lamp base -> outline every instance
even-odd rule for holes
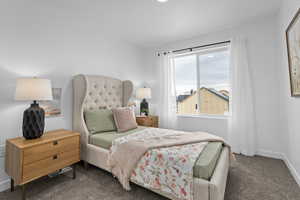
[[[147,99],[143,99],[143,100],[140,104],[140,113],[142,116],[142,112],[143,114],[144,112],[147,117],[149,114],[149,106],[147,101],[145,100]]]
[[[24,111],[23,116],[23,127],[22,125],[23,133],[23,137],[27,139],[34,139],[39,138],[43,135],[44,131],[44,127],[45,123],[44,121],[45,117],[45,112],[43,108],[39,107],[39,104],[35,101],[34,101],[29,108]]]

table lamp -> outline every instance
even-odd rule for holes
[[[45,112],[43,108],[39,107],[37,101],[44,100],[53,100],[52,93],[51,81],[47,79],[33,78],[21,78],[17,80],[15,96],[15,100],[22,101],[33,101],[30,107],[24,111],[23,116],[23,122],[22,129],[24,138],[29,139],[34,139],[38,138],[42,136],[44,132],[45,122]]]
[[[136,97],[139,99],[143,99],[140,105],[140,114],[144,113],[147,117],[149,113],[149,106],[147,101],[145,100],[147,99],[151,99],[151,88],[146,88],[146,87],[144,88],[138,88],[136,92]]]

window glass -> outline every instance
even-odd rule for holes
[[[176,73],[176,79],[177,111],[178,114],[204,114],[227,115],[229,110],[229,93],[230,89],[229,78],[229,51],[227,47],[223,47],[221,48],[211,49],[188,55],[184,55],[174,58],[174,61]]]
[[[181,102],[191,101],[189,99],[192,93],[193,94],[197,89],[197,55],[192,55],[176,57],[174,58],[175,72],[176,91],[177,101],[177,112],[181,114],[197,114],[198,110],[196,105],[184,103],[182,104]]]

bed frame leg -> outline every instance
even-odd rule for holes
[[[87,161],[83,161],[84,163],[84,169],[87,170],[88,170],[89,165]]]

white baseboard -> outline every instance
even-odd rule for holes
[[[283,160],[287,166],[295,180],[299,186],[300,188],[300,176],[297,171],[292,164],[288,158],[284,155]]]
[[[293,165],[292,164],[286,155],[282,153],[269,151],[263,150],[259,150],[258,152],[257,150],[257,155],[267,157],[278,159],[280,159],[284,161],[290,172],[295,180],[299,186],[300,188],[300,176]]]
[[[10,188],[10,181],[8,178],[7,180],[1,181],[0,184],[0,192],[4,191]]]
[[[285,156],[284,155],[284,154],[278,152],[274,152],[266,150],[258,150],[256,153],[256,155],[261,156],[272,158],[279,159],[283,160]]]

